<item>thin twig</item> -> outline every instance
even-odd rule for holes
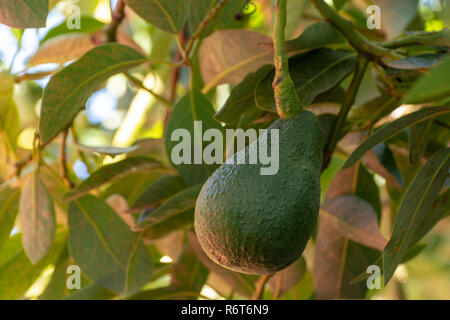
[[[328,142],[325,148],[323,168],[326,168],[329,164],[332,155],[338,143],[342,136],[343,132],[342,132],[350,110],[354,103],[362,80],[364,76],[366,70],[369,63],[368,57],[364,56],[360,56],[358,60],[358,64],[353,77],[351,84],[347,90],[345,98],[335,123],[333,129],[330,140]]]
[[[254,293],[252,297],[252,300],[261,300],[263,295],[265,285],[271,275],[262,275],[259,279],[256,284],[256,288]]]
[[[66,160],[67,158],[67,152],[66,148],[67,144],[67,140],[69,131],[69,127],[68,127],[62,131],[62,139],[60,149],[59,159],[60,167],[60,174],[63,181],[67,187],[72,188],[74,185],[70,179],[68,175],[68,169]]]
[[[386,57],[397,60],[403,58],[403,56],[389,50],[370,41],[356,31],[356,29],[353,23],[343,18],[326,3],[322,0],[311,0],[323,17],[325,19],[335,26],[347,39],[352,47],[359,52],[371,57],[374,61],[384,66],[383,57]]]
[[[143,82],[138,79],[130,74],[126,72],[124,74],[130,81],[132,83],[136,86],[146,91],[152,95],[157,100],[163,104],[169,110],[173,109],[172,108],[172,103],[162,96],[158,94],[151,89],[147,88],[143,83]]]
[[[118,0],[118,1],[113,11],[111,4],[111,22],[107,25],[105,29],[106,39],[107,42],[115,42],[117,37],[117,31],[120,25],[125,17],[125,5],[124,0]]]
[[[181,65],[174,65],[171,72],[170,86],[169,99],[168,97],[169,102],[173,105],[176,99],[176,91],[181,69]],[[181,44],[183,47],[187,40],[187,34],[184,28],[180,33],[179,38]],[[177,48],[174,55],[174,61],[180,61],[183,57],[183,53]],[[171,111],[167,109],[164,120],[164,128],[167,128],[167,125]]]
[[[229,0],[220,0],[212,10],[210,11],[199,25],[197,29],[187,43],[184,52],[184,64],[187,64],[190,58],[191,52],[193,48],[195,41],[199,38],[200,38],[205,29],[209,24],[218,14],[228,1]]]

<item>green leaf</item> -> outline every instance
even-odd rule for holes
[[[179,173],[186,181],[190,185],[196,185],[205,181],[217,168],[216,164],[207,165],[203,161],[203,139],[199,128],[194,128],[194,121],[201,121],[202,128],[200,129],[204,132],[209,129],[218,129],[222,131],[224,129],[213,119],[214,111],[213,106],[207,97],[198,91],[194,90],[185,95],[175,106],[170,115],[167,127],[165,141],[167,153],[170,160]],[[191,150],[191,155],[189,163],[174,164],[172,154],[174,147],[180,144],[190,144]],[[186,130],[190,135],[189,139],[181,137],[181,141],[172,141],[172,135],[176,129],[178,133],[181,130]],[[202,157],[200,164],[194,164],[196,154]],[[196,143],[199,148],[195,149]]]
[[[388,283],[405,253],[414,243],[416,232],[433,204],[439,193],[447,176],[450,163],[450,148],[441,150],[431,157],[414,178],[407,190],[403,199],[396,219],[392,236],[383,253],[384,268],[385,276],[385,283]]]
[[[101,154],[102,155],[107,155],[113,157],[119,155],[131,153],[135,151],[140,147],[136,145],[124,148],[109,146],[87,146],[79,144],[75,145],[75,147],[82,151]]]
[[[195,207],[196,200],[201,189],[203,185],[198,185],[189,188],[180,192],[172,196],[157,209],[142,217],[143,221],[138,225],[144,228],[153,226],[176,216],[182,214],[188,210],[194,209]]]
[[[163,176],[150,185],[140,196],[133,206],[127,211],[132,213],[151,208],[155,207],[175,194],[187,188],[188,187],[184,181],[184,179],[179,176]]]
[[[288,41],[286,45],[289,52],[293,52],[309,50],[320,48],[329,45],[345,43],[345,39],[341,33],[336,29],[328,23],[324,22],[319,22],[311,25],[307,27],[304,31],[298,38]]]
[[[427,53],[421,55],[413,56],[398,60],[392,61],[386,64],[392,68],[401,69],[407,69],[405,70],[414,69],[421,69],[430,68],[436,65],[442,61],[444,55],[440,54],[434,54],[436,53],[431,54]]]
[[[209,271],[201,262],[196,256],[194,251],[189,243],[187,243],[184,248],[180,256],[176,262],[173,266],[173,270],[171,274],[171,286],[176,287],[180,292],[200,293],[208,277]],[[185,297],[188,298],[193,298],[191,297]]]
[[[265,65],[256,71],[246,76],[243,81],[236,86],[231,92],[229,97],[224,105],[214,116],[215,119],[226,124],[236,124],[240,120],[242,113],[251,108],[256,108],[254,93],[255,88],[260,81],[273,69],[273,65]]]
[[[88,195],[70,203],[68,216],[69,230],[69,248],[71,255],[75,262],[89,279],[108,289],[125,295],[135,293],[144,285],[150,281],[153,268],[150,256],[140,237],[132,232],[119,216],[104,202],[100,199]]]
[[[429,119],[429,120],[419,123],[409,128],[408,134],[410,158],[410,162],[413,164],[417,164],[421,159],[424,156],[428,142],[429,134],[433,123],[433,119]]]
[[[0,256],[0,300],[11,300],[22,299],[29,288],[39,276],[47,265],[55,263],[67,244],[66,240],[67,234],[61,230],[56,232],[54,241],[51,250],[47,256],[36,264],[32,265],[27,257],[21,244],[21,234],[16,234],[6,242]]]
[[[65,300],[108,300],[113,298],[117,296],[117,293],[107,289],[100,285],[96,283],[92,283],[76,291],[72,294],[65,298]]]
[[[450,70],[450,56],[433,68],[431,72],[418,81],[418,83],[412,88],[407,97],[405,102],[414,104],[428,102],[445,98],[450,95],[450,72],[447,71]]]
[[[26,182],[21,194],[20,200],[19,215],[22,234],[22,243],[26,253],[32,263],[35,264],[46,256],[52,244],[55,232],[56,224],[55,214],[53,202],[47,189],[38,177],[36,172],[33,172]]]
[[[228,1],[213,20],[211,21],[201,35],[203,38],[216,30],[222,29],[232,22],[236,14],[240,12],[244,7],[249,0],[235,0],[233,1]],[[188,17],[190,29],[193,34],[198,28],[200,24],[211,10],[213,9],[218,2],[217,0],[189,0]]]
[[[309,105],[319,94],[328,90],[334,87],[354,70],[356,65],[356,58],[353,54],[343,51],[335,51],[328,49],[319,49],[305,54],[301,54],[289,59],[289,67],[292,79],[293,79],[297,93],[303,106]],[[258,84],[255,90],[256,103],[258,107],[264,110],[272,112],[276,112],[275,102],[273,92],[272,84],[274,77],[274,71],[272,71]]]
[[[63,34],[74,33],[84,33],[89,34],[94,32],[99,31],[105,26],[105,24],[89,16],[82,16],[80,19],[80,24],[81,28],[79,29],[77,28],[69,29],[67,21],[65,21],[50,30],[46,35],[40,42],[43,43],[50,39]]]
[[[334,7],[339,11],[340,10],[345,6],[348,1],[349,0],[333,0]]]
[[[150,23],[164,30],[173,33],[179,33],[183,27],[186,20],[186,1],[174,0],[125,0],[125,3],[138,15]]]
[[[10,102],[13,96],[14,88],[14,79],[11,75],[6,73],[0,72],[0,107],[3,107],[3,105]]]
[[[357,148],[349,157],[344,165],[344,169],[352,166],[357,161],[368,151],[380,143],[385,141],[408,127],[429,119],[433,118],[439,115],[449,113],[450,111],[450,107],[428,107],[395,120],[379,129]]]
[[[20,189],[11,189],[7,188],[0,191],[0,253],[3,246],[10,236],[11,230],[13,229],[15,220],[18,212],[19,207]]]
[[[80,197],[92,190],[98,188],[107,183],[111,182],[136,171],[143,173],[160,169],[163,169],[160,163],[152,159],[143,157],[133,157],[131,158],[127,158],[119,162],[103,166],[92,174],[89,178],[85,180],[80,184],[68,192],[64,197],[64,201],[71,201]]]
[[[414,238],[411,243],[416,243],[422,239],[440,220],[446,217],[450,214],[450,189],[448,189],[440,195],[433,204],[431,208],[422,221],[415,232]]]
[[[183,212],[178,213],[178,214],[167,219],[159,223],[154,224],[150,226],[145,229],[144,234],[145,239],[150,240],[155,240],[160,239],[174,232],[187,229],[193,226],[194,214],[194,209],[188,209]]]
[[[28,28],[36,28],[45,27],[49,8],[49,4],[48,0],[17,0],[13,1],[0,1],[0,22],[10,27],[23,29]]]
[[[68,251],[65,247],[60,256],[55,264],[55,268],[51,279],[44,292],[39,296],[39,300],[59,300],[65,297],[68,290],[67,285],[67,268],[69,264],[69,260]]]
[[[45,89],[42,101],[41,114],[39,125],[41,137],[41,143],[47,143],[69,124],[79,111],[83,108],[85,103],[89,96],[97,90],[99,85],[110,77],[118,73],[122,72],[146,62],[147,58],[132,48],[118,44],[106,44],[93,48],[77,61],[66,67],[54,75]]]

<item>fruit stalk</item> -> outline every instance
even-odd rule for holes
[[[303,107],[295,89],[294,83],[290,75],[288,57],[286,48],[285,31],[287,19],[287,0],[276,0],[274,11],[274,29],[273,33],[274,53],[274,63],[276,72],[273,84],[274,96],[278,115],[283,119],[291,118],[301,113]]]

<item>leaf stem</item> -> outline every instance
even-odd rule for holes
[[[275,77],[272,85],[274,90],[274,95],[278,115],[283,119],[290,118],[300,113],[303,107],[296,92],[294,83],[290,75],[288,59],[285,36],[285,31],[287,20],[287,0],[276,0],[274,11],[275,24],[273,33],[274,53]]]
[[[323,168],[326,168],[330,163],[332,154],[342,136],[344,126],[351,108],[354,103],[361,83],[370,61],[368,57],[364,55],[360,55],[358,60],[358,64],[356,69],[351,83],[349,87],[346,92],[345,98],[333,128],[332,134],[330,139],[325,147]]]

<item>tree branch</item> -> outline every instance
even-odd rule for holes
[[[172,103],[162,96],[158,94],[151,89],[147,88],[141,81],[130,74],[125,72],[124,75],[136,86],[148,92],[153,96],[155,97],[155,99],[162,103],[169,110],[173,109],[172,108]]]
[[[355,25],[349,21],[343,18],[322,0],[312,0],[315,6],[323,17],[341,31],[342,34],[346,37],[349,42],[358,52],[363,53],[370,57],[378,63],[384,66],[383,57],[391,58],[397,60],[404,57],[378,45],[370,41],[356,31]]]
[[[117,35],[117,31],[120,25],[125,17],[125,5],[124,0],[118,0],[118,1],[113,11],[111,6],[111,22],[106,26],[105,30],[106,38],[106,42],[115,42],[116,40]]]
[[[362,80],[366,71],[369,61],[368,57],[361,55],[358,60],[358,64],[356,69],[351,83],[348,89],[347,89],[345,98],[335,123],[333,129],[330,140],[328,142],[325,148],[324,157],[323,168],[325,169],[329,164],[333,153],[338,143],[342,136],[342,132],[350,110],[354,103]]]
[[[183,64],[187,64],[190,58],[190,55],[196,40],[201,37],[202,34],[205,29],[209,24],[218,14],[228,1],[229,0],[220,0],[212,10],[210,11],[199,25],[197,29],[187,43],[184,52],[184,59]]]
[[[70,179],[68,175],[68,170],[66,160],[67,156],[66,149],[68,135],[69,131],[69,127],[67,127],[64,131],[63,129],[62,139],[60,149],[59,159],[60,167],[60,174],[62,179],[66,185],[67,187],[72,188],[74,185]]]
[[[252,300],[261,300],[263,295],[265,285],[271,275],[262,275],[259,279],[256,284],[256,288],[254,293],[252,297]]]

